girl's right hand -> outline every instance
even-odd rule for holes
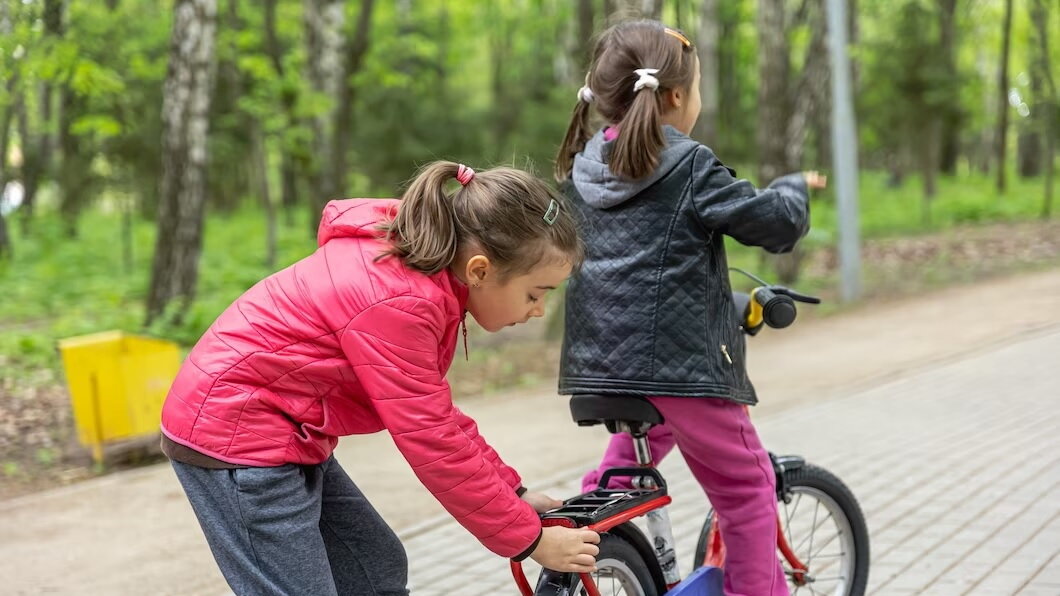
[[[827,177],[816,171],[807,171],[802,173],[809,189],[824,189],[827,185]]]
[[[591,530],[580,528],[576,529],[556,526],[542,528],[541,538],[536,549],[529,556],[545,568],[560,572],[588,573],[596,570],[595,559],[599,552],[598,544],[600,540],[599,534]]]

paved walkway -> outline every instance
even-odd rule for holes
[[[869,522],[872,544],[870,594],[884,594],[1060,596],[1060,330],[1056,329],[937,368],[894,380],[835,401],[795,409],[757,421],[767,446],[779,453],[798,453],[838,474],[858,496]],[[404,533],[412,565],[412,591],[419,596],[462,594],[516,594],[506,562],[489,554],[457,524],[445,521],[430,529]],[[672,457],[661,466],[675,496],[671,511],[681,564],[687,573],[706,502],[680,458]],[[549,491],[554,496],[574,494],[577,472],[571,471],[566,482]]]
[[[1060,595],[1060,476],[1056,460],[1060,454],[1060,313],[1056,308],[1060,274],[1047,272],[954,289],[909,301],[877,305],[754,339],[752,375],[767,402],[754,411],[766,444],[777,453],[798,453],[842,476],[860,498],[872,532],[873,561],[870,586],[874,594]],[[0,503],[0,595],[37,594],[166,594],[219,596],[225,588],[185,499],[167,466],[162,464]],[[404,538],[411,557],[414,595],[515,594],[506,562],[487,553],[471,536],[444,518],[409,528],[409,524],[433,514],[415,495],[423,493],[386,436],[379,434],[340,442],[340,459]],[[601,447],[597,429],[574,429],[551,391],[536,395],[502,396],[462,403],[505,457],[537,488],[559,497],[577,492],[573,483]],[[662,466],[672,488],[680,561],[687,572],[705,501],[677,456]],[[548,483],[541,462],[560,472]],[[843,398],[833,399],[837,387],[848,387]],[[512,419],[534,422],[512,427]]]

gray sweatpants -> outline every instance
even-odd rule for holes
[[[208,469],[177,462],[171,462],[199,521],[218,566],[236,595],[407,595],[407,556],[398,538],[333,457],[318,466],[285,465],[273,468]]]

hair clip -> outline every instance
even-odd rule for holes
[[[687,37],[678,31],[667,27],[663,29],[665,33],[672,36],[680,41],[686,48],[692,46],[691,42],[689,41]]]
[[[559,208],[559,204],[555,199],[551,199],[548,208],[543,216],[543,220],[550,226],[554,224],[558,216]]]

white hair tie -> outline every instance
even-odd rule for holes
[[[587,103],[591,103],[594,101],[595,97],[590,88],[586,85],[580,88],[578,92],[578,97],[580,101]]]
[[[635,69],[634,72],[639,77],[634,86],[634,91],[635,93],[646,87],[656,91],[660,84],[658,79],[654,75],[658,73],[660,69],[652,68]]]

